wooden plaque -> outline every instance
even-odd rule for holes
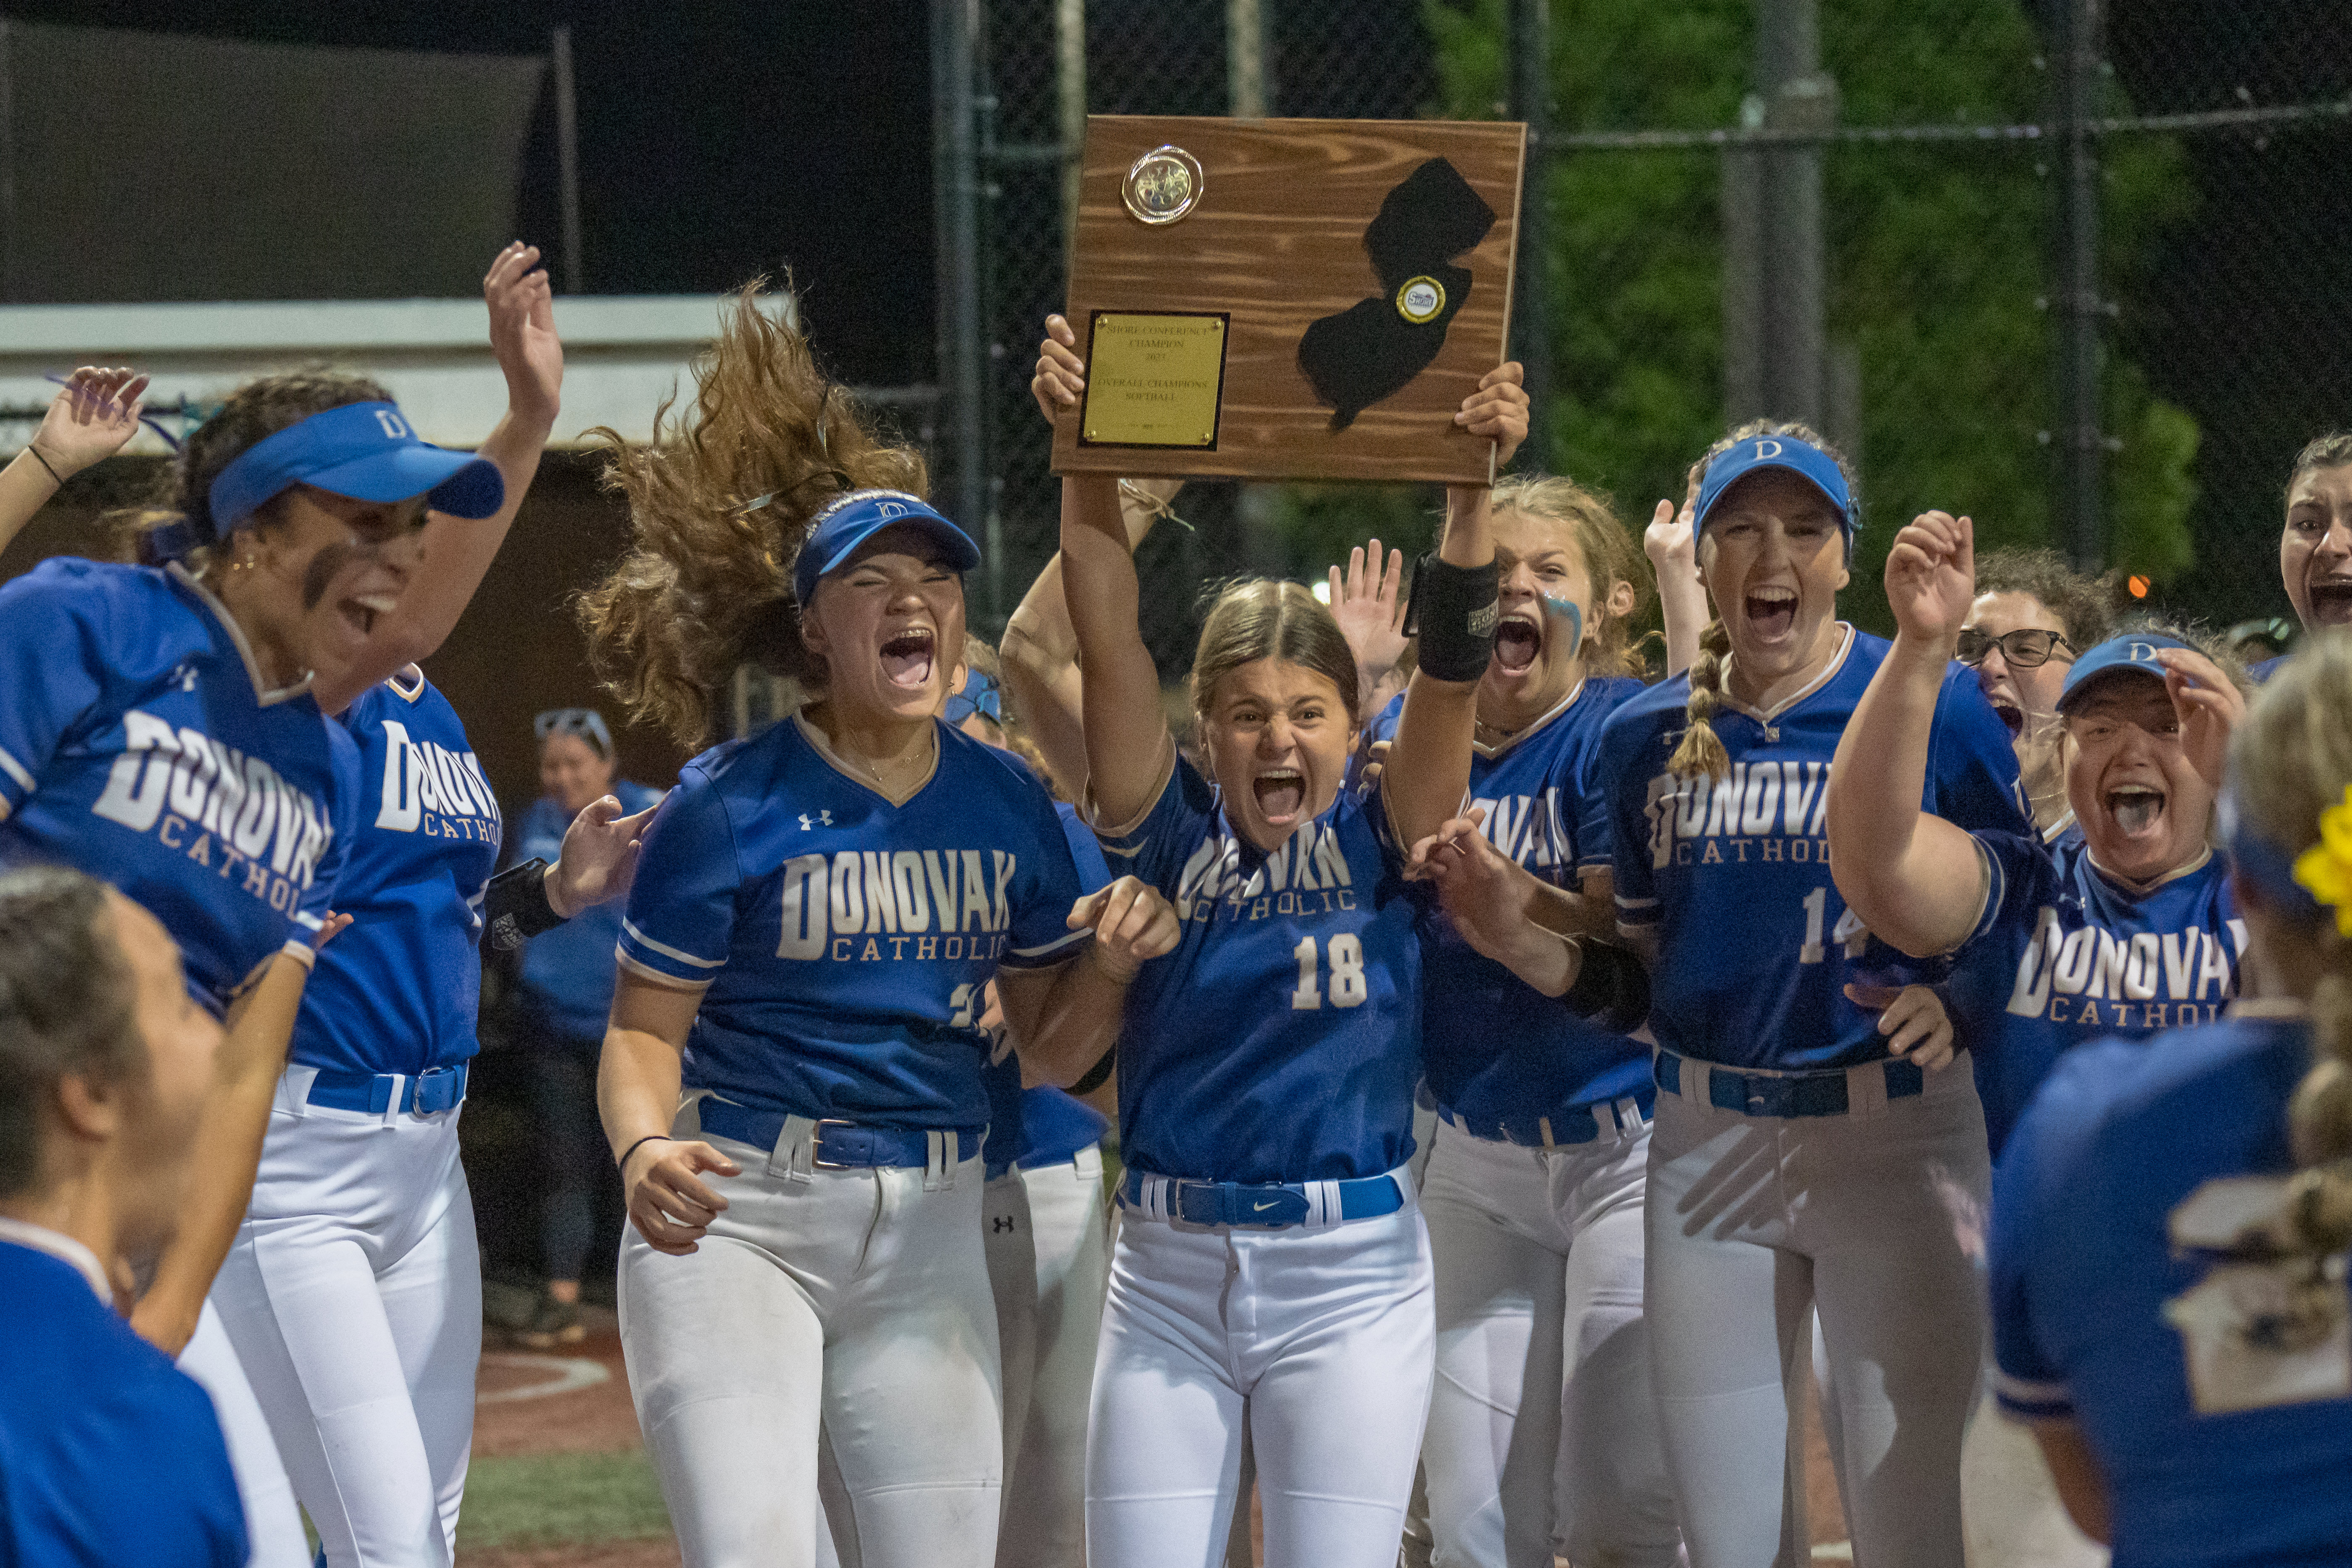
[[[1087,403],[1056,420],[1054,471],[1370,481],[1492,482],[1492,443],[1452,425],[1452,415],[1486,373],[1506,359],[1525,131],[1520,123],[1096,116],[1087,120],[1067,314],[1089,366]]]

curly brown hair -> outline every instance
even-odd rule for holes
[[[263,439],[326,410],[356,403],[393,401],[391,393],[373,379],[312,365],[294,372],[260,377],[243,384],[190,436],[161,479],[158,492],[149,502],[115,518],[130,556],[146,564],[156,563],[157,530],[185,521],[200,542],[183,558],[191,571],[201,577],[218,553],[218,529],[209,509],[211,486],[236,458]],[[271,521],[274,500],[262,508],[263,521]]]
[[[852,490],[884,488],[925,496],[928,474],[919,453],[884,441],[866,412],[825,376],[791,314],[762,304],[791,294],[770,295],[764,277],[746,285],[723,311],[720,336],[694,363],[695,394],[689,410],[673,416],[675,396],[658,406],[651,444],[633,444],[607,426],[590,431],[610,452],[602,485],[627,500],[632,518],[632,546],[603,583],[581,595],[575,605],[597,674],[635,721],[656,723],[685,745],[702,745],[711,733],[719,696],[738,668],[749,662],[816,689],[825,684],[824,663],[804,646],[792,585],[794,564],[814,515],[829,501]]]
[[[2020,593],[2032,596],[2061,621],[2066,638],[2078,655],[2107,638],[2114,623],[2118,577],[2114,572],[2096,578],[2077,571],[2058,552],[2046,549],[2003,548],[1985,552],[1976,557],[1976,595]]]

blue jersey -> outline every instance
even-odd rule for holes
[[[1119,1067],[1122,1158],[1153,1174],[1247,1184],[1373,1177],[1403,1164],[1412,1152],[1412,1098],[1419,1069],[1420,947],[1380,791],[1360,799],[1349,791],[1269,856],[1233,831],[1215,788],[1180,756],[1150,809],[1127,831],[1102,836],[1112,870],[1132,873],[1170,898],[1183,926],[1176,951],[1144,966],[1127,994]]]
[[[1580,1106],[1633,1095],[1647,1106],[1654,1093],[1647,1047],[1574,1016],[1462,940],[1425,885],[1412,889],[1421,915],[1423,952],[1423,1038],[1426,1079],[1438,1103],[1474,1132],[1497,1133],[1506,1119],[1528,1127]],[[1592,758],[1608,715],[1645,689],[1634,679],[1586,679],[1547,715],[1497,746],[1475,745],[1468,786],[1475,805],[1486,810],[1486,837],[1540,880],[1575,892],[1580,871],[1610,865],[1607,803],[1591,778]],[[1372,739],[1391,739],[1402,707],[1401,697],[1374,721]]]
[[[1092,932],[1067,928],[1078,881],[1051,798],[1017,763],[940,723],[935,771],[903,801],[893,803],[834,756],[820,732],[796,716],[748,739],[724,743],[689,762],[646,832],[617,951],[619,963],[659,984],[706,989],[685,1050],[683,1084],[755,1109],[902,1129],[981,1129],[990,1119],[981,1067],[992,1046],[979,1027],[986,983],[1000,968],[1055,966],[1080,952]]]
[[[1108,1124],[1098,1113],[1058,1089],[1042,1086],[1024,1090],[1019,1059],[1008,1042],[999,1040],[984,1070],[991,1107],[986,1154],[992,1174],[1000,1174],[1016,1163],[1027,1166],[1062,1163],[1073,1158],[1079,1149],[1099,1142]],[[1071,805],[1056,801],[1055,809],[1073,859],[1081,896],[1094,893],[1112,881],[1099,844]]]
[[[2237,992],[2237,966],[2248,936],[2229,892],[2227,863],[2213,854],[2144,892],[2133,893],[2098,872],[2079,834],[2051,843],[2031,834],[1980,832],[1975,836],[1989,882],[1985,905],[1972,933],[1958,953],[1948,993],[1961,1037],[1971,1051],[1992,1150],[1998,1156],[2018,1118],[2063,1051],[2108,1034],[2138,1037],[2214,1019]]]
[[[1658,933],[1651,1025],[1661,1045],[1679,1053],[1734,1067],[1800,1071],[1863,1064],[1888,1055],[1874,1016],[1843,997],[1846,983],[1917,974],[1847,910],[1832,879],[1825,827],[1828,773],[1842,732],[1890,644],[1850,628],[1824,673],[1769,714],[1750,710],[1727,697],[1712,725],[1733,762],[1724,779],[1676,775],[1666,765],[1686,728],[1687,678],[1657,685],[1621,707],[1603,729],[1595,778],[1608,798],[1619,920],[1625,927]],[[2029,830],[2010,737],[1966,667],[1951,665],[1937,701],[1922,805],[1967,829]]]
[[[600,1045],[608,1021],[615,978],[614,952],[621,933],[623,909],[616,900],[583,910],[563,924],[528,940],[520,964],[520,984],[555,1031],[566,1038]],[[552,798],[543,797],[533,803],[515,835],[513,860],[541,858],[552,866],[560,861],[563,837],[573,818]],[[608,791],[621,802],[625,816],[656,804],[661,792],[628,781],[615,780]]]
[[[2143,1042],[2097,1042],[2068,1053],[2020,1124],[1995,1181],[1989,1261],[1999,1399],[2018,1415],[2074,1418],[2096,1456],[2111,1498],[2115,1567],[2346,1563],[2352,1550],[2352,1367],[2341,1317],[2315,1345],[2297,1351],[2270,1309],[2287,1300],[2305,1261],[2229,1255],[2245,1231],[2276,1226],[2291,1169],[2285,1108],[2312,1059],[2301,1020],[2240,1017]],[[2341,1274],[2327,1287],[2342,1310]]]
[[[156,916],[180,944],[193,994],[220,1011],[281,948],[307,963],[352,835],[359,760],[349,736],[302,691],[265,691],[244,636],[216,600],[176,565],[161,570],[54,557],[0,589],[0,858],[64,863],[107,880]]]
[[[414,1075],[468,1059],[478,1052],[480,901],[499,855],[502,822],[497,803],[453,708],[413,665],[359,696],[338,718],[361,750],[358,825],[341,880],[337,912],[352,914],[354,923],[321,950],[299,1015],[290,1054],[296,1063],[342,1071]]]
[[[145,1568],[244,1568],[248,1551],[245,1516],[215,1410],[205,1390],[130,1328],[76,1265],[49,1249],[0,1236],[0,1332],[8,1349],[0,1358],[0,1563],[26,1565],[137,1563]]]

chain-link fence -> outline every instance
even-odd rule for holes
[[[1894,530],[1928,505],[1969,511],[1991,542],[2050,543],[2147,582],[2155,598],[2221,623],[2284,610],[2274,558],[2286,465],[2305,440],[2352,416],[2352,54],[2334,0],[2194,0],[2103,13],[2099,0],[979,0],[980,242],[988,374],[981,427],[1003,569],[984,609],[1001,617],[1052,550],[1057,508],[1047,429],[1026,394],[1035,338],[1064,290],[1066,180],[1085,112],[1528,119],[1538,130],[1528,188],[1542,195],[1540,254],[1522,255],[1516,352],[1549,389],[1527,458],[1610,490],[1635,529],[1730,416],[1767,411],[1809,416],[1859,463],[1868,528],[1848,612],[1869,625],[1885,618],[1874,575]],[[1436,497],[1396,488],[1195,485],[1177,503],[1193,531],[1162,530],[1146,548],[1148,637],[1168,669],[1185,663],[1200,584],[1241,570],[1310,576],[1366,533],[1424,542]]]

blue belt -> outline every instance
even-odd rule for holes
[[[1850,1109],[1848,1068],[1788,1073],[1752,1073],[1709,1064],[1708,1102],[1715,1108],[1755,1117],[1792,1118],[1845,1115]],[[1916,1063],[1902,1058],[1891,1058],[1869,1066],[1883,1072],[1887,1100],[1914,1097],[1924,1093],[1925,1073]],[[1654,1079],[1660,1089],[1679,1095],[1682,1091],[1682,1056],[1661,1047],[1654,1064]]]
[[[1643,1096],[1635,1094],[1570,1107],[1556,1117],[1514,1117],[1475,1127],[1467,1119],[1446,1106],[1438,1108],[1441,1120],[1482,1141],[1499,1142],[1520,1147],[1538,1149],[1580,1145],[1597,1141],[1605,1130],[1613,1133],[1619,1125],[1612,1108],[1618,1099],[1632,1099],[1639,1105]]]
[[[1167,1182],[1171,1219],[1199,1226],[1276,1229],[1307,1224],[1311,1203],[1305,1184],[1257,1184],[1171,1179]],[[1385,1174],[1379,1177],[1337,1181],[1342,1221],[1383,1216],[1399,1212],[1405,1200],[1396,1179]],[[1130,1167],[1121,1177],[1120,1196],[1130,1207],[1143,1207],[1146,1174]]]
[[[820,1169],[925,1167],[930,1163],[927,1130],[876,1128],[827,1119],[814,1122],[810,1164]],[[762,1111],[706,1096],[698,1105],[701,1130],[764,1150],[772,1150],[781,1138],[788,1114],[779,1111]],[[982,1129],[954,1129],[958,1163],[971,1158],[981,1151]]]
[[[305,1103],[344,1110],[381,1114],[394,1109],[424,1116],[451,1110],[466,1098],[469,1063],[463,1062],[415,1075],[373,1074],[320,1068],[307,1093]],[[400,1097],[394,1107],[395,1088]]]

